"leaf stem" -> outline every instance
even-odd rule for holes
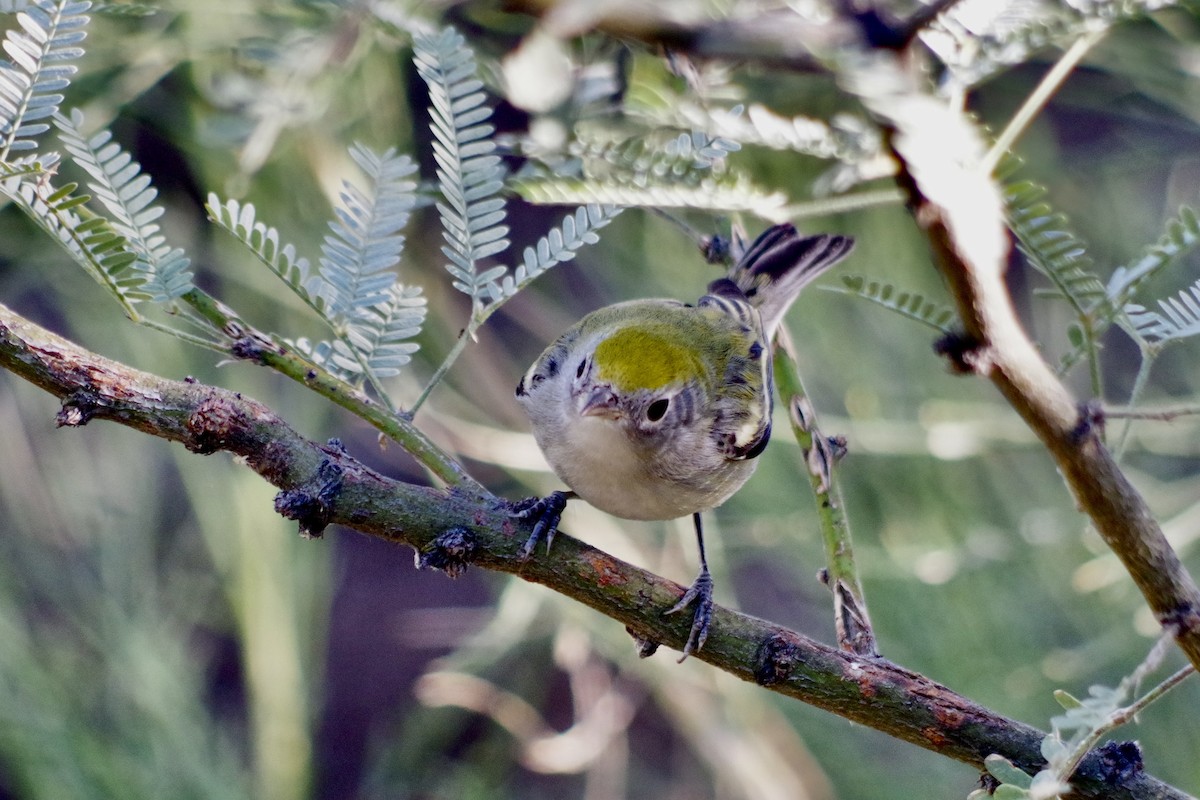
[[[900,205],[903,201],[903,195],[898,189],[888,188],[832,197],[827,197],[805,202],[791,204],[779,209],[778,214],[789,219],[808,218],[848,212],[883,205]]]
[[[1200,415],[1200,403],[1189,403],[1169,407],[1141,409],[1132,404],[1125,406],[1105,409],[1105,417],[1110,418],[1119,418],[1169,422],[1183,416]]]
[[[474,335],[479,326],[477,317],[473,315],[466,328],[463,329],[454,345],[429,380],[419,396],[404,415],[406,419],[411,420],[430,395],[432,391],[443,379],[465,348],[466,344]]]
[[[140,318],[136,323],[149,328],[170,335],[188,344],[224,354],[228,354],[228,346],[219,341],[183,331],[165,324],[146,318]]]
[[[461,465],[428,438],[425,433],[411,423],[411,415],[400,415],[372,400],[366,395],[302,356],[248,325],[233,310],[202,290],[194,288],[180,298],[202,317],[232,340],[231,348],[239,358],[256,361],[302,384],[366,421],[409,453],[432,475],[446,484],[481,497],[491,497],[490,492],[467,473]]]
[[[1168,677],[1144,695],[1128,705],[1113,711],[1104,723],[1091,730],[1076,746],[1061,767],[1060,775],[1065,779],[1073,775],[1088,752],[1106,735],[1113,730],[1127,723],[1196,671],[1192,664],[1187,664]]]
[[[1140,361],[1128,402],[1128,410],[1132,412],[1136,407],[1148,382],[1151,371],[1158,352],[1158,348],[1139,339]],[[1125,413],[1126,420],[1122,428],[1121,433],[1114,450],[1114,457],[1120,461],[1126,448],[1134,417],[1132,413]]]
[[[1068,48],[1021,106],[980,163],[980,170],[989,174],[995,170],[1000,160],[1011,148],[1082,59],[1104,36],[1108,30],[1106,26],[1099,26],[1087,31]]]
[[[818,429],[815,413],[804,389],[796,362],[794,344],[782,326],[776,336],[774,367],[779,397],[788,411],[792,429],[804,455],[807,475],[817,503],[818,516],[826,551],[825,581],[833,593],[837,639],[842,650],[865,656],[877,656],[878,652],[867,609],[865,597],[856,565],[848,520],[844,511],[842,494],[833,469],[839,455],[835,451],[838,445],[825,438]]]

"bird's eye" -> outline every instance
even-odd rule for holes
[[[580,361],[575,374],[576,379],[579,379],[583,377],[587,363],[586,359]]]
[[[653,402],[647,407],[646,414],[646,418],[651,422],[658,422],[664,417],[668,410],[670,402],[668,398],[662,398]]]

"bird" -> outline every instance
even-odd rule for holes
[[[637,299],[606,306],[584,316],[545,349],[519,381],[514,394],[530,420],[535,439],[552,469],[570,489],[511,503],[510,514],[535,522],[520,556],[527,559],[544,539],[548,552],[568,500],[576,497],[616,517],[634,520],[664,520],[693,516],[701,571],[668,615],[696,604],[681,661],[702,648],[709,634],[713,603],[713,582],[705,554],[701,515],[724,503],[748,480],[770,438],[773,401],[772,339],[784,316],[803,288],[852,252],[853,238],[834,234],[801,235],[790,222],[763,230],[724,277],[711,281],[703,297],[691,304],[671,299]]]

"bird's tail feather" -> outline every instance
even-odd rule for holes
[[[731,271],[729,278],[759,311],[767,339],[771,338],[786,312],[805,286],[847,256],[855,245],[852,238],[840,235],[822,234],[802,237],[790,222],[770,227],[758,236]]]

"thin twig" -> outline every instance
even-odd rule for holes
[[[989,173],[994,171],[1000,160],[1012,147],[1083,58],[1104,36],[1108,30],[1106,26],[1087,31],[1068,48],[1017,111],[996,140],[982,162],[981,168]]]
[[[1061,771],[1062,776],[1067,779],[1073,776],[1084,757],[1110,732],[1128,723],[1148,707],[1196,671],[1192,665],[1188,664],[1181,668],[1129,705],[1116,710],[1110,715],[1103,725],[1099,725],[1082,738],[1075,748],[1064,762]]]
[[[446,375],[462,353],[474,334],[474,328],[471,323],[461,331],[455,343],[433,374],[426,383],[420,394],[404,415],[406,420],[412,420],[436,387]]]
[[[864,592],[856,564],[848,519],[845,513],[840,485],[837,480],[835,468],[841,445],[826,439],[818,427],[815,410],[809,401],[799,374],[794,345],[785,328],[781,327],[776,336],[774,367],[778,394],[789,415],[793,432],[804,456],[805,471],[815,498],[826,555],[826,567],[822,577],[833,595],[837,639],[841,649],[864,656],[878,656],[878,649],[870,621]]]
[[[1200,415],[1200,403],[1194,403],[1158,408],[1114,407],[1105,407],[1104,416],[1108,418],[1117,418],[1141,420],[1170,422],[1185,416]]]
[[[789,219],[796,219],[845,213],[883,205],[898,205],[904,201],[903,193],[894,188],[881,189],[856,192],[849,194],[818,198],[810,201],[789,204],[780,209],[780,215]]]
[[[410,421],[394,413],[294,351],[282,346],[271,337],[249,326],[235,311],[198,288],[194,288],[181,298],[192,310],[232,340],[226,351],[241,360],[251,361],[271,368],[305,386],[358,416],[401,446],[438,480],[467,492],[489,496],[487,490],[450,458]]]

